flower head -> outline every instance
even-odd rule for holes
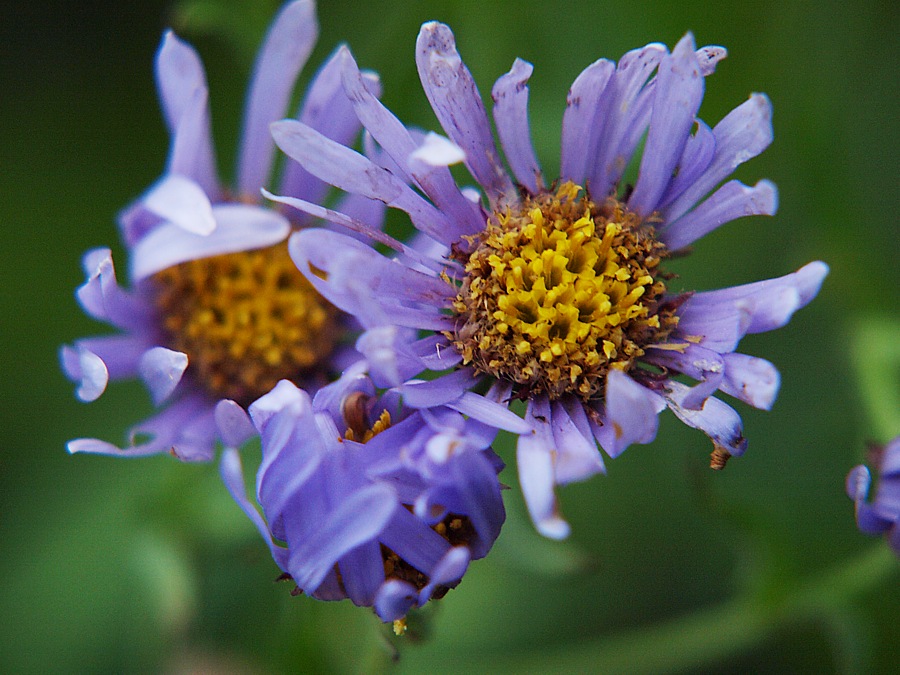
[[[772,140],[770,103],[756,93],[712,128],[697,118],[706,79],[726,52],[720,46],[697,49],[689,33],[670,51],[656,42],[626,54],[617,64],[602,58],[586,68],[571,86],[563,119],[560,177],[546,180],[531,143],[527,112],[529,64],[521,59],[493,85],[493,119],[509,172],[496,145],[488,115],[473,79],[457,52],[452,31],[441,23],[423,25],[415,51],[424,90],[448,138],[415,136],[365,88],[349,51],[343,54],[343,84],[364,127],[397,165],[397,172],[387,171],[296,121],[282,121],[272,126],[277,145],[316,176],[348,192],[368,196],[404,211],[432,247],[409,251],[398,245],[393,261],[360,243],[330,232],[300,232],[290,240],[291,255],[316,288],[369,329],[357,344],[372,364],[373,376],[399,388],[410,406],[453,405],[473,389],[483,389],[494,402],[525,401],[527,430],[518,430],[518,474],[534,522],[547,537],[566,537],[569,528],[559,514],[553,487],[605,471],[597,443],[613,458],[632,443],[649,443],[656,436],[658,415],[665,407],[712,439],[714,469],[747,447],[738,413],[712,394],[718,390],[762,409],[773,405],[780,377],[771,362],[734,352],[743,335],[779,328],[815,296],[828,269],[821,261],[779,278],[711,292],[678,292],[665,268],[666,259],[722,224],[742,216],[775,213],[776,187],[764,180],[751,187],[727,178],[737,165],[759,154]],[[446,165],[461,159],[481,190],[459,189]],[[428,383],[405,381],[424,370],[447,371]],[[638,167],[634,185],[625,185],[623,176],[633,160]],[[423,332],[416,341],[405,340],[409,327]],[[306,209],[294,199],[279,200]]]
[[[235,190],[226,189],[219,180],[210,130],[208,91],[203,66],[196,52],[168,30],[156,56],[156,78],[166,124],[171,136],[171,150],[163,177],[120,215],[121,230],[130,258],[130,291],[119,286],[109,249],[90,250],[83,258],[87,281],[76,294],[86,313],[117,328],[119,334],[83,339],[61,350],[65,373],[78,384],[77,397],[88,402],[100,397],[109,380],[138,376],[144,381],[161,413],[133,428],[130,447],[123,449],[96,439],[76,439],[69,444],[70,451],[141,455],[170,450],[182,460],[209,460],[217,441],[237,446],[255,432],[243,408],[285,378],[313,388],[323,385],[357,356],[342,343],[349,319],[321,297],[298,271],[286,251],[289,233],[310,223],[306,214],[292,219],[263,203],[260,191],[270,178],[275,152],[268,125],[285,115],[295,81],[314,46],[319,31],[312,0],[288,3],[273,22],[257,59],[246,103]],[[342,89],[339,62],[335,55],[315,75],[297,117],[336,142],[351,143],[361,128]],[[281,191],[300,198],[320,201],[329,187],[292,161],[282,171]],[[341,205],[375,229],[381,224],[384,205],[354,196]],[[366,74],[366,86],[377,94],[377,80]]]
[[[496,431],[448,409],[416,411],[399,405],[397,396],[390,392],[378,398],[371,380],[350,368],[340,380],[320,390],[313,399],[286,380],[250,406],[250,415],[262,438],[263,459],[257,475],[257,498],[265,514],[265,521],[245,494],[238,452],[229,450],[223,457],[222,472],[228,489],[268,542],[277,564],[302,592],[322,600],[350,599],[357,605],[372,606],[384,622],[400,620],[411,608],[443,595],[459,583],[470,561],[487,555],[505,518],[497,475],[504,465],[489,447]]]
[[[884,534],[894,552],[900,557],[900,435],[889,442],[886,446],[873,448],[870,462],[878,474],[878,485],[874,498],[871,502],[867,501],[871,482],[871,472],[865,465],[856,466],[847,476],[846,485],[847,494],[855,501],[857,525],[861,531],[873,535]]]

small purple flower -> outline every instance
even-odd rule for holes
[[[424,90],[449,139],[431,134],[422,143],[365,88],[350,52],[342,53],[344,85],[365,128],[398,166],[392,173],[295,120],[273,124],[275,143],[313,174],[345,191],[377,199],[406,213],[430,246],[411,251],[396,243],[397,258],[389,260],[370,247],[335,233],[307,231],[292,236],[289,249],[298,266],[324,296],[370,329],[358,342],[376,377],[401,390],[409,406],[455,405],[470,389],[483,388],[494,402],[525,401],[527,431],[520,431],[517,454],[520,481],[534,522],[545,536],[564,538],[570,529],[559,514],[554,487],[605,471],[597,444],[615,458],[631,443],[650,443],[657,433],[658,415],[665,407],[712,439],[714,469],[747,447],[738,413],[713,395],[717,389],[761,409],[773,405],[780,375],[769,361],[734,352],[742,336],[779,328],[816,295],[828,268],[818,261],[784,277],[711,292],[677,293],[661,265],[673,250],[681,250],[724,223],[746,215],[775,213],[776,187],[766,180],[751,187],[727,178],[738,165],[760,153],[772,141],[771,108],[767,97],[756,93],[712,128],[697,118],[706,78],[725,55],[723,47],[696,48],[688,33],[671,52],[658,42],[627,53],[618,64],[601,58],[586,68],[571,86],[562,125],[561,177],[548,184],[531,143],[527,112],[529,63],[519,60],[493,85],[493,119],[510,173],[504,164],[476,84],[457,52],[452,31],[441,23],[426,23],[419,34],[415,55]],[[447,166],[462,160],[482,191],[458,187]],[[284,196],[277,200],[361,229],[352,219]],[[633,187],[623,185],[623,175],[645,138]],[[428,383],[404,381],[425,370],[446,371]],[[414,342],[404,338],[410,328],[425,332]]]
[[[847,475],[846,486],[847,494],[855,501],[857,525],[862,532],[873,535],[885,534],[893,551],[900,557],[900,436],[893,438],[885,447],[875,447],[871,453],[871,463],[878,475],[878,486],[872,503],[867,501],[871,480],[870,470],[864,465],[857,466]]]
[[[323,299],[298,272],[287,252],[288,234],[312,222],[306,215],[292,219],[262,203],[260,191],[271,177],[275,151],[268,124],[285,115],[295,81],[314,46],[319,31],[312,0],[288,3],[276,17],[257,58],[246,104],[234,193],[221,185],[216,169],[204,68],[197,53],[168,30],[156,56],[156,78],[165,121],[171,136],[171,148],[164,176],[120,216],[121,232],[130,256],[129,291],[119,286],[109,248],[89,251],[83,259],[87,281],[76,293],[86,313],[117,328],[117,334],[83,339],[61,349],[62,364],[67,376],[78,384],[77,397],[90,402],[101,396],[109,380],[141,377],[161,412],[132,428],[129,447],[122,449],[98,439],[71,440],[69,451],[135,456],[168,451],[185,461],[210,460],[217,441],[236,447],[255,432],[244,408],[284,377],[314,389],[331,379],[358,356],[343,341],[347,318]],[[352,143],[361,127],[341,86],[340,62],[337,53],[316,73],[297,117],[337,143]],[[293,196],[318,202],[330,187],[290,161],[283,168],[280,190]],[[341,206],[375,229],[383,220],[384,204],[353,196]],[[365,86],[378,95],[378,80],[367,74]]]
[[[246,496],[239,454],[233,449],[223,454],[222,474],[229,491],[268,542],[276,563],[303,593],[322,600],[350,599],[359,606],[372,606],[383,622],[400,620],[411,609],[441,596],[459,583],[471,560],[486,556],[506,519],[497,476],[504,465],[489,447],[497,431],[443,408],[417,411],[399,406],[399,398],[391,391],[378,398],[371,381],[352,367],[336,382],[319,390],[314,399],[286,380],[250,406],[250,415],[261,436],[263,457],[257,476],[257,498],[265,513],[265,521]]]

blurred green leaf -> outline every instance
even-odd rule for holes
[[[879,316],[855,317],[851,337],[852,359],[858,387],[871,423],[879,440],[886,441],[900,434],[900,320],[894,317]]]

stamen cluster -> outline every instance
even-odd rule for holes
[[[464,359],[481,372],[514,383],[516,396],[523,399],[546,393],[552,401],[570,393],[586,400],[599,398],[609,369],[629,370],[648,344],[662,340],[678,322],[673,311],[659,308],[666,289],[658,268],[667,248],[654,238],[653,229],[613,198],[598,206],[572,182],[566,182],[555,191],[527,198],[519,210],[493,214],[466,263],[464,277],[453,307],[458,320],[456,332],[447,335]]]
[[[289,256],[286,244],[282,243],[268,248],[221,255],[182,263],[157,273],[152,279],[156,287],[155,301],[170,348],[187,354],[192,376],[215,397],[230,398],[245,406],[269,391],[281,379],[296,380],[309,375],[332,354],[340,332],[337,310],[321,297],[297,269]]]

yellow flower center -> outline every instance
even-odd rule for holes
[[[187,354],[190,374],[214,397],[230,398],[245,406],[268,391],[282,378],[296,381],[315,376],[331,354],[341,333],[338,310],[326,302],[301,274],[289,256],[286,241],[272,247],[205,258],[176,265],[153,276],[156,289],[155,301],[170,348]]]
[[[660,310],[659,303],[666,289],[657,266],[666,254],[665,246],[655,239],[653,229],[613,198],[600,206],[580,194],[581,188],[568,181],[553,192],[527,198],[519,211],[494,214],[476,241],[477,246],[466,261],[464,277],[453,307],[458,319],[456,331],[447,334],[467,364],[472,364],[478,371],[512,382],[519,399],[546,393],[553,401],[569,393],[587,400],[600,396],[609,369],[628,370],[644,352],[644,346],[662,340],[678,322],[673,310]]]

